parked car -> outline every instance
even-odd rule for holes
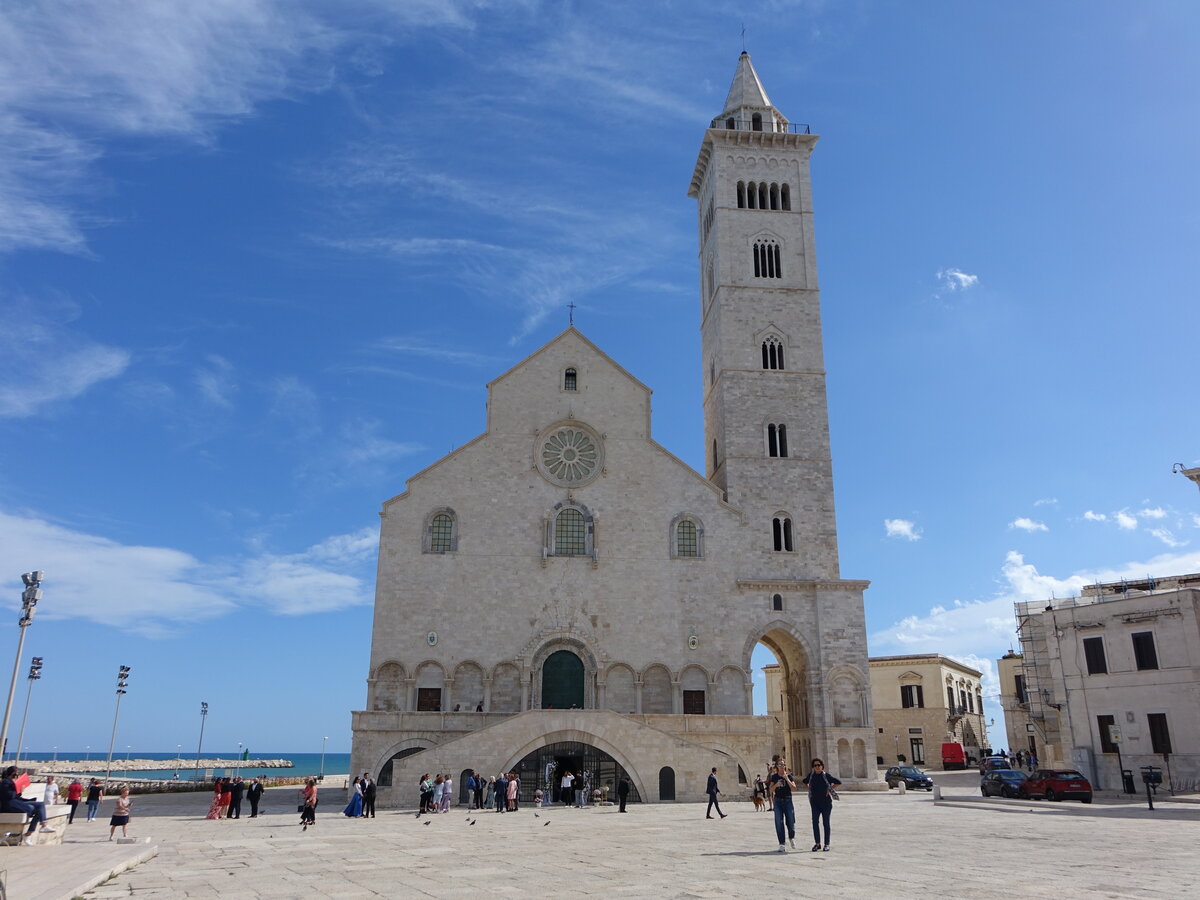
[[[931,778],[914,766],[904,765],[906,766],[894,766],[887,769],[885,773],[885,780],[889,789],[897,787],[899,783],[903,782],[907,789],[921,789],[929,791],[933,791],[933,782]]]
[[[1019,795],[1026,798],[1051,800],[1078,799],[1085,803],[1092,803],[1093,791],[1089,781],[1079,771],[1063,769],[1058,770],[1046,769],[1038,769],[1031,774],[1019,789]]]
[[[995,769],[1010,769],[1012,767],[1007,758],[1000,756],[988,756],[983,759],[979,766],[979,774],[982,776]]]
[[[995,796],[1010,798],[1016,798],[1020,796],[1020,789],[1028,777],[1025,773],[1017,770],[1002,768],[995,768],[983,775],[980,786],[981,793],[984,797]]]

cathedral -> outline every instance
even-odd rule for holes
[[[809,166],[817,136],[787,120],[769,99],[747,53],[742,52],[723,111],[705,129],[688,193],[698,205],[699,286],[706,471],[695,471],[650,438],[650,389],[572,326],[489,384],[485,432],[409,479],[404,492],[383,503],[366,708],[353,712],[352,771],[375,773],[381,806],[415,806],[421,774],[463,772],[520,772],[523,800],[539,788],[553,795],[558,773],[586,771],[597,790],[629,778],[632,798],[648,802],[703,799],[706,777],[714,766],[726,794],[734,795],[778,753],[800,772],[817,755],[848,785],[877,780],[863,603],[866,581],[842,579],[839,569]],[[779,665],[772,715],[753,715],[751,654],[760,642],[771,649]]]

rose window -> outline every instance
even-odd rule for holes
[[[539,453],[540,468],[550,480],[563,485],[578,485],[588,481],[598,472],[601,454],[597,439],[589,432],[574,426],[559,427],[544,438]]]

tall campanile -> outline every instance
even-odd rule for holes
[[[754,576],[824,581],[839,579],[839,573],[809,163],[817,138],[804,126],[792,125],[770,101],[746,51],[742,53],[722,112],[706,130],[688,194],[698,200],[701,315],[707,474],[726,494],[727,501],[747,513],[749,527],[762,533],[759,555],[746,561]]]

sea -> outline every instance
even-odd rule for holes
[[[204,759],[218,758],[229,761],[229,769],[208,770],[217,775],[235,772],[245,778],[262,777],[287,777],[326,774],[349,774],[350,753],[322,753],[251,752],[249,759],[241,760],[237,750],[218,752],[205,749],[202,755]],[[196,755],[178,757],[176,753],[129,751],[128,758],[132,760],[180,760],[179,776],[182,781],[196,775]],[[142,770],[125,768],[126,754],[114,754],[112,764],[112,777],[161,779],[166,780],[172,779],[175,769]],[[106,760],[108,753],[92,751],[60,751],[56,754],[40,752],[22,753],[22,761]],[[254,766],[255,759],[287,759],[294,764],[294,768],[264,768]]]

